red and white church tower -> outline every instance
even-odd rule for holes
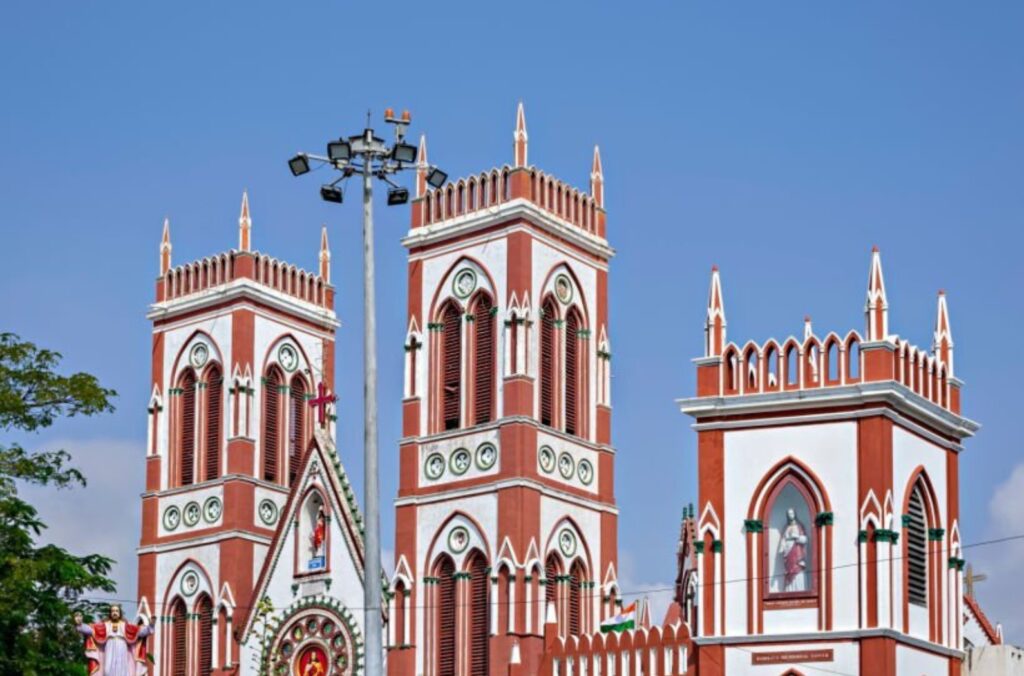
[[[610,444],[608,265],[613,253],[607,242],[601,161],[595,147],[588,193],[571,187],[530,164],[523,105],[517,109],[513,163],[455,181],[438,190],[426,185],[426,143],[422,140],[411,228],[403,243],[409,249],[407,327],[399,492],[396,502],[395,572],[390,584],[388,673],[433,676],[505,674],[511,655],[518,653],[524,674],[538,672],[546,618],[555,618],[562,636],[591,634],[617,598],[617,510],[614,499],[614,451]]]
[[[235,673],[240,665],[239,647],[233,638],[251,603],[250,597],[282,518],[291,487],[314,440],[314,412],[307,403],[322,384],[333,391],[336,318],[326,230],[322,232],[318,273],[307,272],[253,250],[248,197],[243,194],[237,249],[172,268],[169,226],[165,221],[155,299],[147,316],[152,322],[152,389],[149,412],[145,491],[142,497],[142,530],[138,558],[139,613],[158,626],[151,644],[155,674]]]
[[[802,335],[781,341],[734,343],[727,340],[725,307],[719,272],[713,268],[706,322],[706,351],[697,363],[697,397],[680,401],[681,410],[694,418],[698,439],[699,502],[694,517],[693,552],[681,599],[693,638],[693,660],[701,676],[807,674],[823,671],[854,674],[959,674],[963,656],[962,544],[959,521],[958,465],[963,443],[979,426],[961,415],[961,382],[955,378],[950,323],[945,295],[939,291],[934,342],[930,350],[920,349],[890,331],[888,301],[878,248],[872,252],[867,292],[865,333],[816,335],[807,317]]]

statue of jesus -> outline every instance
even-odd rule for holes
[[[808,539],[803,525],[797,517],[794,509],[788,508],[786,514],[787,523],[780,537],[777,555],[782,558],[784,574],[782,592],[801,592],[807,590],[806,572],[807,564],[806,560]]]
[[[138,624],[124,622],[122,607],[118,604],[112,604],[107,621],[94,623],[90,625],[84,624],[81,613],[76,613],[74,619],[78,632],[85,637],[84,645],[87,664],[87,673],[91,676],[143,676],[148,670],[146,647],[146,638],[153,633],[152,627],[143,621]]]

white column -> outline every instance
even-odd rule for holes
[[[233,642],[230,638],[232,634],[232,615],[228,614],[226,617],[226,647],[225,645],[226,660],[225,667],[229,668],[233,666]]]
[[[498,581],[500,576],[492,576],[490,580],[491,587],[490,602],[490,635],[497,635],[498,631],[498,611],[500,586]]]

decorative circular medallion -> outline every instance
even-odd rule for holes
[[[452,553],[459,554],[467,549],[469,542],[469,532],[464,526],[457,526],[449,532],[447,540],[449,549]]]
[[[470,468],[472,461],[470,452],[464,448],[458,448],[452,455],[450,461],[450,467],[452,472],[457,475],[462,475]]]
[[[538,461],[540,466],[543,471],[550,474],[555,470],[556,457],[555,452],[548,446],[542,446],[538,452]]]
[[[263,499],[258,506],[258,513],[261,521],[268,526],[273,526],[276,522],[278,518],[278,507],[271,499]]]
[[[284,369],[290,372],[294,371],[298,365],[299,361],[298,354],[295,347],[287,343],[281,346],[278,351],[278,361]]]
[[[222,511],[222,504],[219,498],[214,496],[207,499],[204,503],[202,513],[204,520],[210,523],[214,523],[220,518]]]
[[[485,442],[478,447],[476,451],[476,463],[478,468],[482,470],[489,470],[495,465],[497,458],[497,450],[495,446],[489,442]]]
[[[424,469],[426,475],[428,479],[435,480],[439,479],[443,474],[445,470],[445,461],[443,457],[440,453],[433,453],[428,456],[425,462]]]
[[[359,641],[351,624],[335,614],[336,609],[347,614],[345,609],[316,607],[300,611],[283,623],[275,639],[264,648],[263,656],[270,668],[268,673],[279,676],[352,676],[357,665]]]
[[[559,472],[564,479],[571,479],[575,471],[575,463],[572,457],[566,452],[562,452],[558,458],[558,468]]]
[[[476,273],[472,269],[466,268],[457,273],[453,281],[453,291],[456,296],[462,299],[468,298],[476,287],[477,282]]]
[[[163,524],[165,529],[169,531],[173,531],[181,524],[181,513],[178,507],[174,506],[170,506],[165,511],[163,517]]]
[[[209,348],[205,343],[199,342],[193,346],[190,352],[189,360],[193,367],[200,368],[208,361],[209,355]]]
[[[594,475],[593,465],[587,459],[581,459],[578,464],[577,469],[577,475],[583,484],[588,485],[593,481]]]
[[[568,304],[572,301],[573,295],[573,289],[572,284],[568,276],[562,274],[557,276],[554,285],[555,294],[561,303]]]
[[[193,527],[199,522],[201,515],[201,511],[198,502],[192,501],[184,505],[183,514],[183,520],[186,526]]]
[[[564,556],[571,557],[575,555],[577,548],[577,543],[576,538],[572,531],[568,529],[563,529],[559,534],[558,541],[560,550]]]
[[[182,593],[186,596],[193,596],[199,588],[200,582],[198,574],[194,570],[189,570],[183,575],[180,586]]]

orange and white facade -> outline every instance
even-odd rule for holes
[[[407,327],[399,492],[396,502],[395,571],[389,588],[388,671],[394,675],[452,676],[506,673],[511,653],[517,650],[525,673],[537,673],[544,645],[544,624],[549,609],[557,619],[557,632],[566,636],[593,633],[617,599],[617,510],[614,498],[614,451],[610,444],[608,265],[613,253],[607,242],[601,162],[595,148],[588,193],[574,189],[530,165],[523,106],[517,110],[513,163],[430,190],[426,183],[426,144],[422,141],[411,227],[403,242],[409,250]]]
[[[817,336],[807,317],[802,335],[781,341],[730,343],[719,271],[713,268],[707,313],[705,355],[697,360],[697,396],[679,402],[682,411],[694,418],[698,439],[699,500],[695,515],[693,579],[682,610],[693,635],[693,667],[702,675],[815,673],[818,668],[850,674],[959,674],[962,661],[962,558],[959,519],[958,464],[963,441],[979,428],[960,414],[961,383],[953,372],[953,347],[946,298],[940,291],[932,350],[921,350],[889,331],[888,303],[879,252],[872,252],[867,294],[865,332]]]
[[[318,273],[309,273],[251,249],[252,228],[247,195],[243,196],[237,249],[173,268],[169,227],[165,222],[155,300],[147,316],[153,322],[152,377],[138,575],[140,613],[157,623],[152,645],[155,674],[234,673],[240,666],[239,648],[232,638],[246,610],[302,460],[314,437],[315,411],[307,404],[321,383],[333,391],[336,318],[326,231],[321,236]]]

